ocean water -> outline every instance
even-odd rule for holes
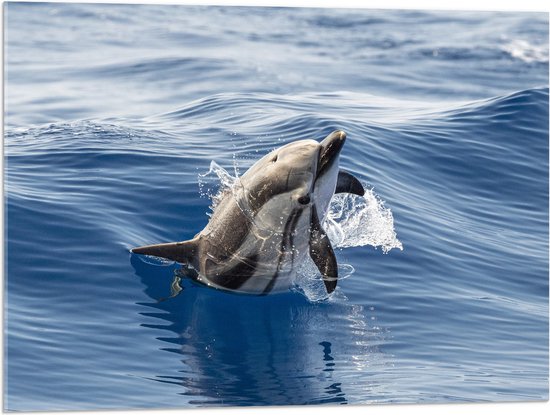
[[[4,125],[5,263],[5,410],[55,410],[317,404],[368,404],[548,400],[548,13],[455,12],[86,4],[9,3],[5,4],[5,112]],[[206,225],[215,196],[266,152],[299,138],[321,139],[336,128],[348,134],[340,165],[357,176],[368,188],[365,197],[338,196],[333,200],[326,226],[335,245],[342,278],[335,293],[326,299],[318,276],[305,263],[291,291],[260,297],[225,293],[193,284],[171,263],[140,258],[129,252],[135,245],[189,239]],[[181,277],[182,292],[170,299],[172,281]]]

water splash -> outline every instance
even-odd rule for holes
[[[361,246],[372,246],[376,248],[380,247],[385,254],[392,249],[403,249],[402,243],[398,239],[394,227],[393,216],[390,209],[385,206],[385,202],[364,183],[365,195],[361,197],[348,193],[334,195],[331,201],[328,213],[324,223],[325,228],[334,246],[338,248]]]
[[[237,181],[237,175],[233,176],[228,173],[225,169],[218,165],[215,161],[211,161],[208,172],[198,175],[199,191],[201,197],[206,197],[211,200],[210,211],[206,213],[210,218],[218,204],[228,192],[232,192],[233,187]]]

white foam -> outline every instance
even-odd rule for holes
[[[403,249],[402,243],[398,240],[394,227],[393,216],[390,209],[385,207],[385,202],[375,194],[373,189],[363,184],[366,189],[364,197],[351,194],[337,194],[333,196],[324,225],[328,235],[335,247],[340,248],[371,245],[376,248],[380,247],[384,253],[388,253],[392,248]]]
[[[535,45],[528,42],[524,40],[516,39],[509,42],[502,46],[502,49],[509,54],[514,58],[519,59],[527,63],[537,62],[546,63],[549,61],[548,47],[545,45]]]

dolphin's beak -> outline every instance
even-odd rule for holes
[[[346,135],[342,130],[337,130],[328,135],[324,140],[320,143],[321,147],[319,158],[317,173],[317,177],[321,176],[322,174],[330,168],[333,163],[338,157],[342,149],[346,139]]]

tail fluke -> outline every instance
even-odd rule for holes
[[[160,257],[179,262],[180,263],[189,263],[196,254],[197,245],[195,239],[187,241],[177,242],[150,245],[134,248],[131,251],[132,253]]]

